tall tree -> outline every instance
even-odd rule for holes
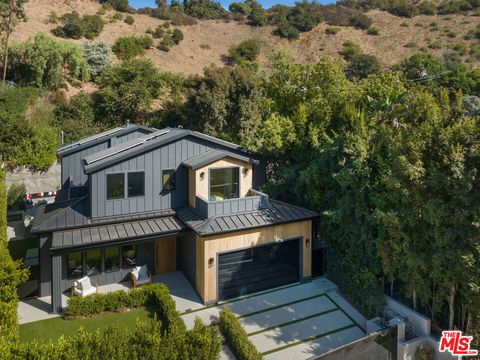
[[[0,29],[3,36],[3,47],[4,51],[3,58],[3,75],[2,79],[5,83],[6,78],[8,62],[9,44],[10,36],[13,31],[14,27],[21,21],[26,21],[26,15],[24,5],[28,0],[0,0]]]

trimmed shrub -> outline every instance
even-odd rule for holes
[[[220,312],[220,328],[227,342],[237,359],[242,360],[259,360],[263,359],[262,355],[258,351],[249,339],[244,329],[234,314],[228,307],[224,307]]]
[[[179,44],[184,38],[184,36],[181,30],[179,29],[174,29],[171,36],[172,39],[175,44]]]
[[[133,17],[131,15],[127,15],[124,20],[125,23],[129,25],[133,25],[134,21],[135,21]]]
[[[371,27],[367,30],[367,34],[370,35],[376,36],[380,34],[380,29],[379,29],[376,27]]]

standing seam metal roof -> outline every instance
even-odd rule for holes
[[[194,170],[195,170],[225,157],[230,157],[239,160],[256,164],[260,163],[257,159],[253,159],[249,157],[234,153],[230,151],[216,149],[212,149],[204,153],[191,158],[186,160],[182,162],[183,165]]]

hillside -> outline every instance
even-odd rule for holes
[[[376,36],[369,35],[363,30],[359,30],[352,27],[340,27],[340,31],[335,35],[327,35],[324,30],[330,26],[322,23],[309,32],[301,34],[300,39],[291,41],[272,35],[273,28],[269,26],[263,27],[254,27],[233,21],[229,22],[218,20],[201,20],[194,26],[178,26],[184,34],[184,40],[177,46],[172,47],[168,53],[154,48],[147,51],[147,56],[163,71],[179,72],[187,75],[201,73],[203,69],[211,64],[223,65],[222,57],[227,54],[230,46],[246,39],[255,38],[261,43],[262,49],[259,61],[261,66],[265,63],[270,53],[280,51],[287,53],[299,62],[314,61],[325,55],[339,57],[338,52],[344,41],[351,40],[361,46],[364,52],[375,55],[384,66],[391,66],[421,49],[438,55],[460,43],[465,43],[468,49],[475,40],[466,40],[462,37],[478,23],[478,17],[467,15],[429,16],[422,15],[410,19],[400,18],[383,11],[374,10],[367,13],[381,33]],[[30,0],[26,7],[28,22],[19,24],[12,37],[14,41],[23,41],[39,31],[49,31],[57,26],[48,22],[48,16],[52,10],[61,15],[74,10],[81,14],[95,14],[100,7],[97,2],[88,0]],[[153,29],[164,22],[146,15],[134,14],[135,21],[132,26],[121,21],[109,22],[114,12],[109,10],[103,17],[107,23],[103,31],[96,39],[112,44],[119,36],[134,35],[144,35],[148,28]],[[475,59],[471,66],[479,66],[480,61]],[[84,40],[68,40],[81,44]],[[468,59],[468,50],[463,58]]]

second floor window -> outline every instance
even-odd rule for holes
[[[234,167],[232,168],[228,168],[210,169],[210,178],[209,201],[217,201],[226,199],[239,198],[239,167]]]
[[[163,191],[171,191],[175,190],[175,171],[173,170],[163,170],[162,173],[162,177]]]
[[[131,172],[129,173],[128,174],[128,197],[143,196],[145,195],[145,179],[144,172]]]
[[[124,179],[125,177],[123,173],[120,173],[116,174],[107,174],[107,200],[114,199],[124,198]]]

